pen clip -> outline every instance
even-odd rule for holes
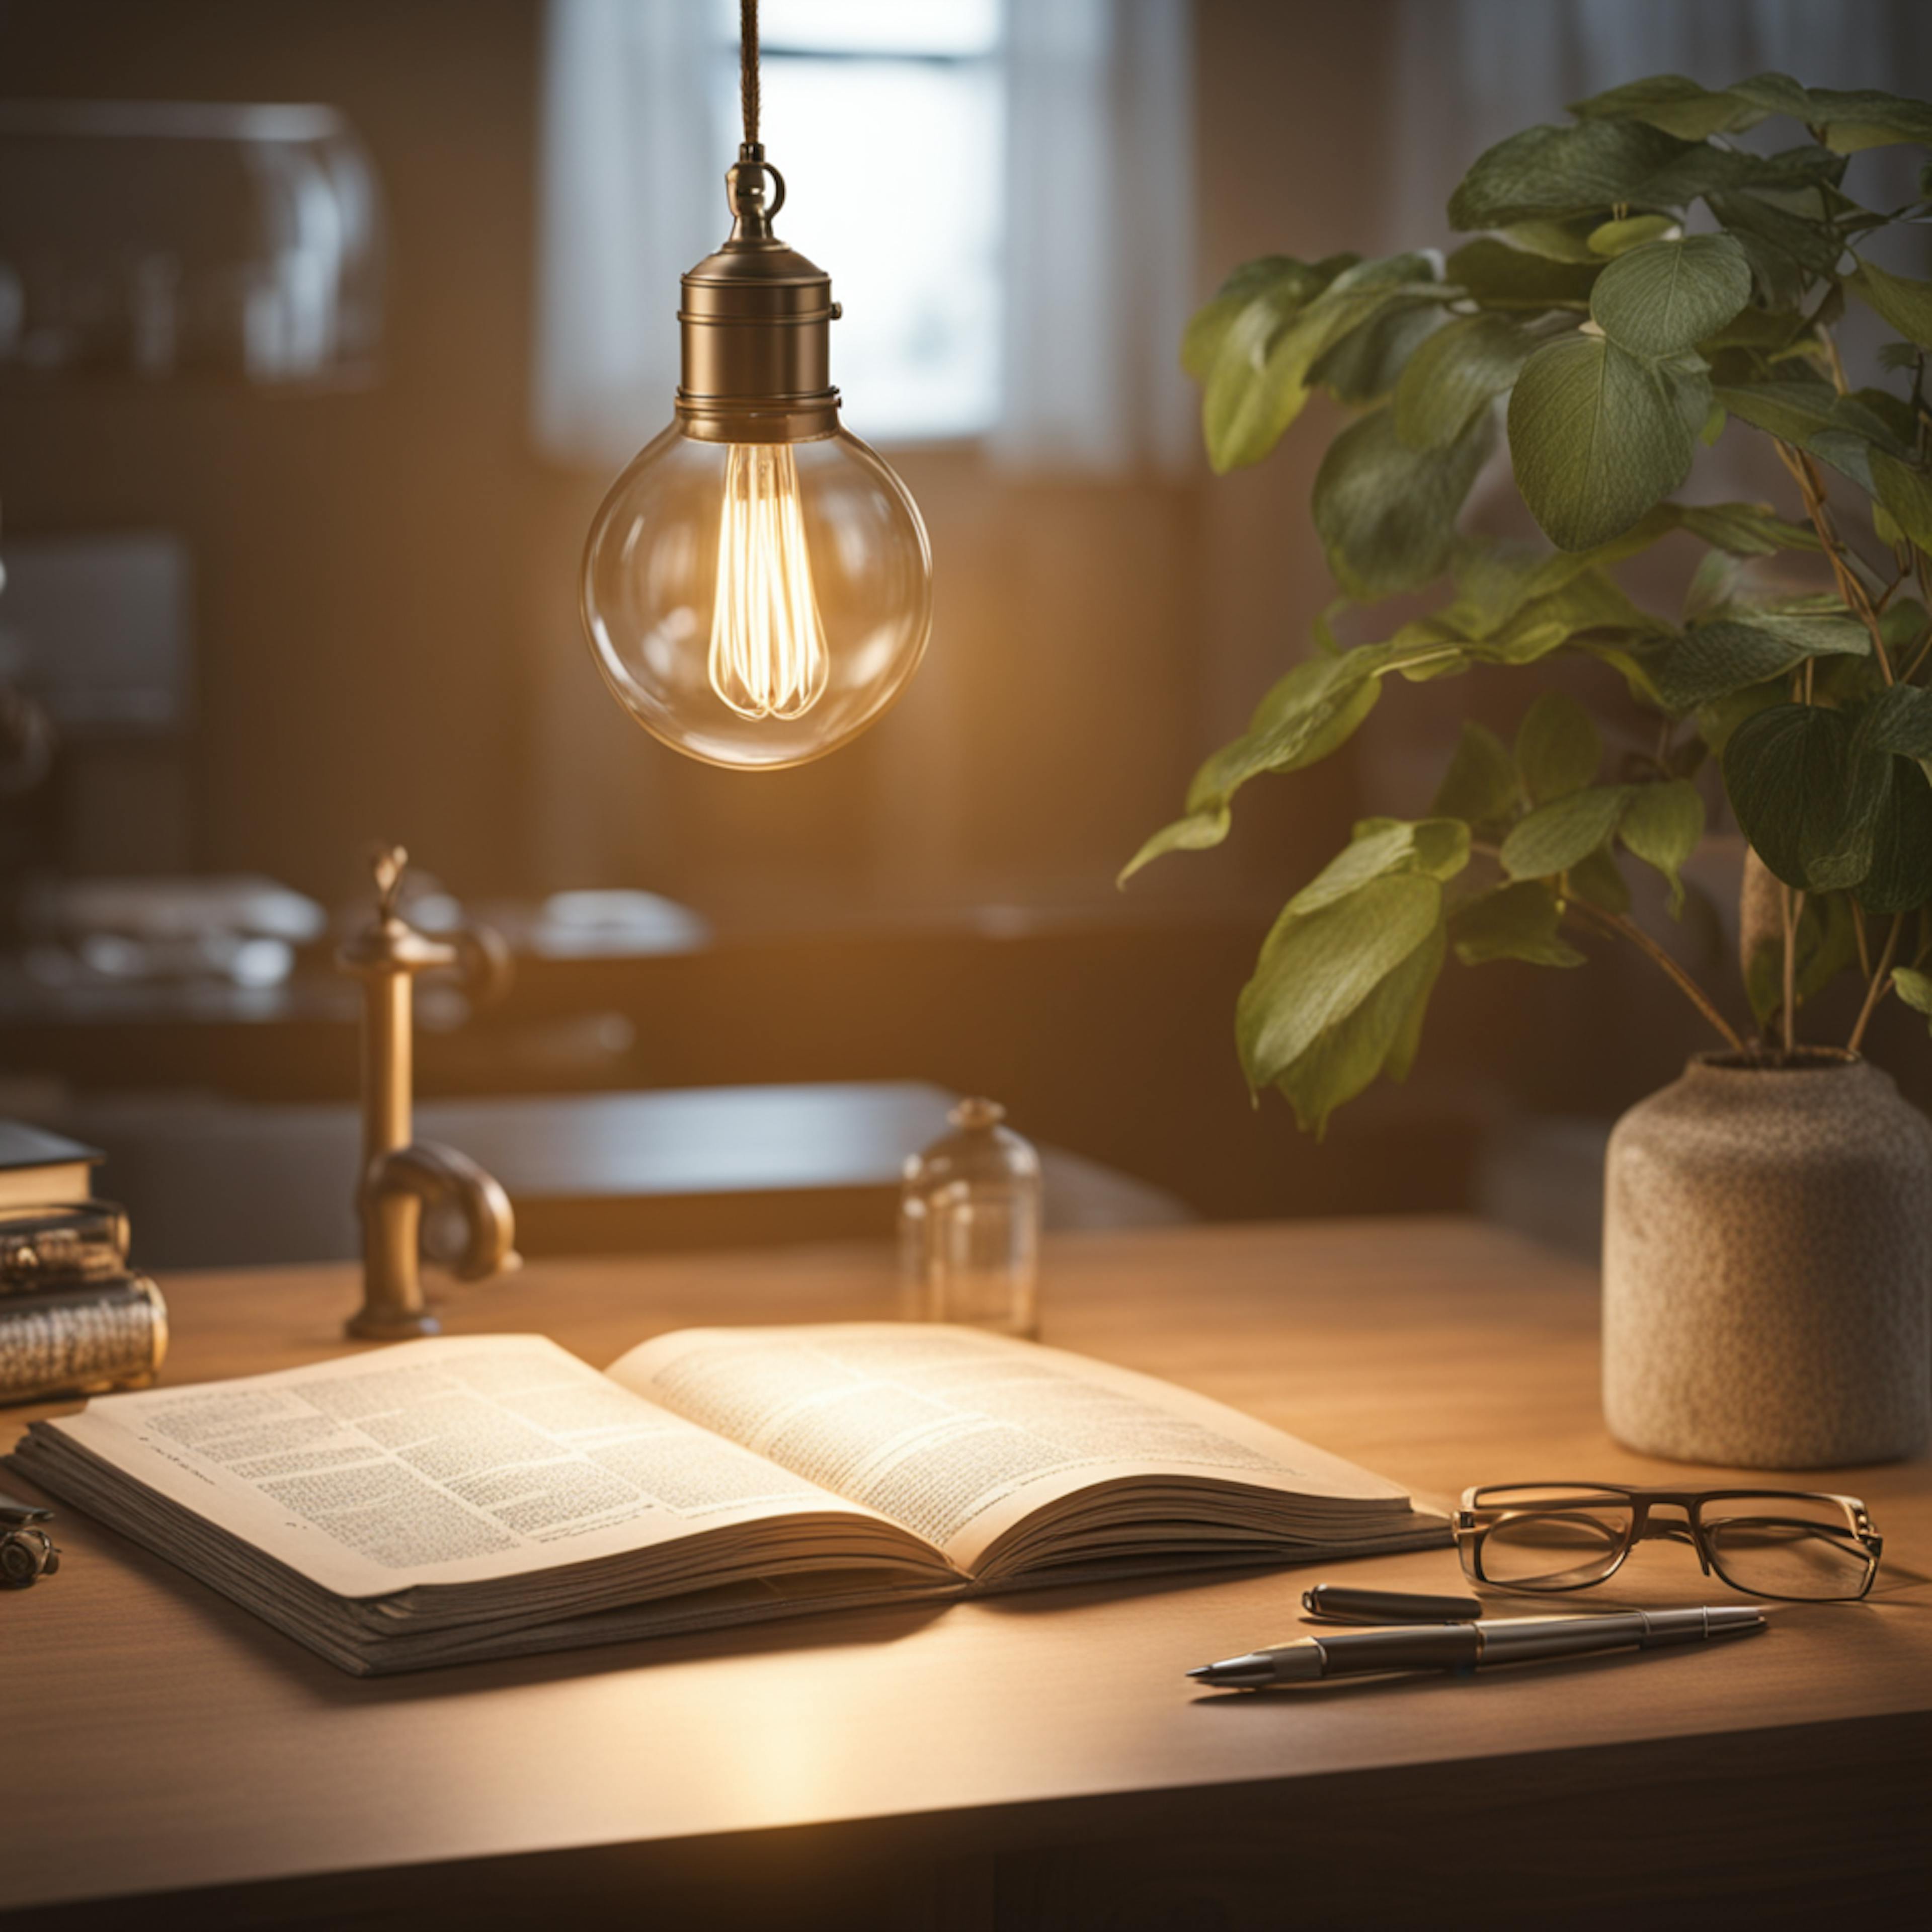
[[[1408,1594],[1322,1585],[1305,1590],[1301,1601],[1310,1617],[1325,1622],[1366,1624],[1464,1623],[1478,1620],[1484,1615],[1484,1606],[1474,1598]]]

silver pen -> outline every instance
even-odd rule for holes
[[[1395,1671],[1460,1670],[1710,1639],[1766,1628],[1765,1613],[1756,1606],[1728,1606],[1555,1617],[1496,1619],[1332,1631],[1264,1648],[1191,1670],[1186,1675],[1211,1686],[1250,1689],[1348,1675]]]

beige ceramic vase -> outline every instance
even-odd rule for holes
[[[1676,1082],[1636,1105],[1616,1126],[1607,1155],[1604,1262],[1604,1391],[1606,1422],[1619,1442],[1640,1452],[1681,1460],[1775,1469],[1820,1468],[1899,1458],[1922,1450],[1932,1432],[1932,1124],[1899,1096],[1890,1077],[1858,1058],[1819,1050],[1786,1066],[1754,1066],[1729,1054],[1698,1056]]]

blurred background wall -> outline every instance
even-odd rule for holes
[[[610,472],[542,454],[530,428],[546,16],[538,0],[14,0],[0,7],[0,92],[11,98],[326,103],[340,110],[374,166],[387,224],[383,333],[367,375],[295,394],[212,380],[0,370],[0,544],[154,530],[174,534],[190,565],[191,699],[172,733],[76,742],[11,836],[16,877],[262,874],[332,909],[355,897],[372,838],[399,838],[462,902],[530,908],[568,888],[642,888],[698,914],[704,941],[649,954],[536,963],[508,1009],[452,1026],[424,1055],[431,1091],[560,1092],[761,1081],[909,1078],[1000,1094],[1024,1128],[1212,1215],[1463,1204],[1480,1196],[1490,1151],[1525,1120],[1608,1120],[1700,1045],[1694,1016],[1621,960],[1562,976],[1510,964],[1446,974],[1412,1085],[1366,1097],[1315,1148],[1274,1102],[1251,1111],[1232,1056],[1231,1005],[1268,920],[1364,810],[1419,808],[1466,701],[1507,728],[1531,691],[1403,692],[1345,757],[1244,794],[1237,837],[1220,854],[1168,862],[1117,895],[1113,874],[1305,640],[1330,592],[1305,506],[1330,420],[1323,404],[1265,465],[1217,481],[1202,465],[1015,473],[974,438],[891,448],[932,531],[939,610],[930,660],[906,703],[854,748],[813,767],[748,778],[686,763],[646,739],[606,698],[577,628],[575,558]],[[1574,97],[1664,66],[1716,80],[1786,64],[1816,82],[1928,91],[1928,10],[1898,0],[1811,5],[1392,0],[1194,0],[1187,23],[1192,121],[1190,304],[1242,260],[1444,239],[1424,220],[1482,145]],[[352,1032],[316,940],[289,986],[254,1002],[72,996],[16,975],[0,1027],[0,1054],[26,1105],[79,1107],[135,1090],[262,1103],[342,1102],[354,1091]],[[890,221],[938,154],[886,164],[878,216]],[[1720,961],[1726,941],[1714,911],[1682,942]]]

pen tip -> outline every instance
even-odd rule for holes
[[[1191,1679],[1208,1679],[1213,1676],[1213,1666],[1208,1666],[1190,1669],[1185,1674]]]

